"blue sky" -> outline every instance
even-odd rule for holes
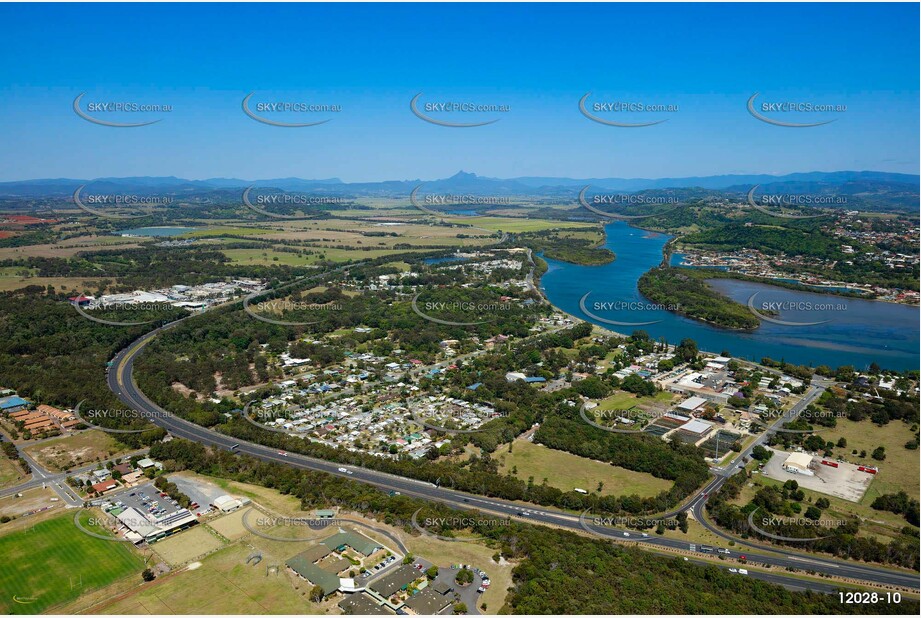
[[[461,169],[488,176],[650,177],[844,170],[919,171],[919,8],[917,4],[497,5],[215,5],[2,5],[1,73],[0,179],[161,175],[200,178],[339,177],[346,181],[445,177]],[[463,101],[508,105],[507,113],[431,115],[458,123],[500,117],[496,124],[473,128],[448,128],[426,123],[410,113],[409,100],[420,91],[424,101]],[[171,113],[94,115],[123,123],[162,118],[158,124],[139,128],[109,128],[83,121],[72,110],[73,99],[83,91],[86,100],[171,104]],[[255,90],[255,100],[339,104],[341,113],[263,115],[287,122],[333,119],[318,127],[280,128],[256,122],[242,113],[242,97]],[[756,120],[746,111],[746,100],[757,91],[760,101],[814,102],[848,106],[846,113],[764,114],[784,121],[807,122],[837,118],[833,124],[811,128],[778,127]],[[677,113],[597,114],[621,122],[669,121],[646,128],[615,128],[592,122],[579,113],[578,100],[592,90],[591,102],[623,101],[678,105]]]

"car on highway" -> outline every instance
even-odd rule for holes
[[[279,451],[278,454],[283,456],[287,456],[287,452],[283,451]]]

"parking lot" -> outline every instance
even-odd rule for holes
[[[162,520],[182,509],[168,497],[164,497],[154,486],[152,482],[131,489],[112,496],[108,500],[118,508],[114,511],[119,513],[118,509],[124,510],[129,507],[133,507],[153,520]]]
[[[811,467],[816,476],[810,476],[803,474],[793,474],[783,469],[783,464],[789,454],[783,451],[771,449],[774,454],[761,472],[770,478],[781,481],[794,480],[803,488],[838,497],[855,503],[860,501],[874,478],[874,475],[859,471],[857,465],[840,462],[837,468],[822,465],[820,456],[814,458]]]
[[[171,475],[169,479],[171,482],[175,483],[179,490],[188,496],[192,502],[199,505],[197,508],[191,509],[193,513],[206,513],[215,499],[222,495],[226,495],[226,492],[219,487],[200,480],[178,475]]]
[[[400,559],[398,562],[397,556],[392,555],[388,557],[381,556],[380,560],[373,563],[366,561],[364,566],[367,570],[358,576],[357,581],[360,585],[366,586],[370,582],[385,574],[390,572],[392,567],[403,563]]]

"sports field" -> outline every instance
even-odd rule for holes
[[[134,574],[140,584],[143,561],[128,544],[97,539],[80,532],[73,524],[73,511],[28,526],[13,524],[18,527],[6,535],[0,527],[0,614],[36,614],[62,603],[73,600],[83,593],[110,584],[115,581]]]

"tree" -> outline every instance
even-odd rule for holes
[[[819,519],[821,516],[821,510],[814,506],[809,506],[804,514],[806,518],[814,521]]]
[[[693,339],[687,338],[682,340],[680,344],[675,349],[676,356],[686,362],[692,362],[698,357],[698,348],[696,343]]]
[[[837,446],[840,448],[845,448],[847,445],[847,440],[843,437],[841,437],[837,442]]]
[[[881,461],[885,460],[886,455],[885,454],[885,449],[883,446],[879,446],[874,450],[872,454],[872,458],[876,460]]]
[[[467,585],[473,582],[474,577],[473,572],[469,569],[463,568],[456,574],[455,578],[455,582],[459,585]]]
[[[438,566],[434,565],[430,567],[424,572],[429,580],[434,580],[438,575],[439,570],[438,570]]]
[[[142,577],[145,582],[149,582],[154,580],[156,576],[151,569],[147,568],[142,573]]]
[[[322,601],[325,595],[323,588],[319,586],[313,586],[309,594],[310,600],[315,603],[318,603]]]
[[[453,610],[454,614],[466,614],[468,611],[466,604],[462,602],[458,602],[453,606]]]

